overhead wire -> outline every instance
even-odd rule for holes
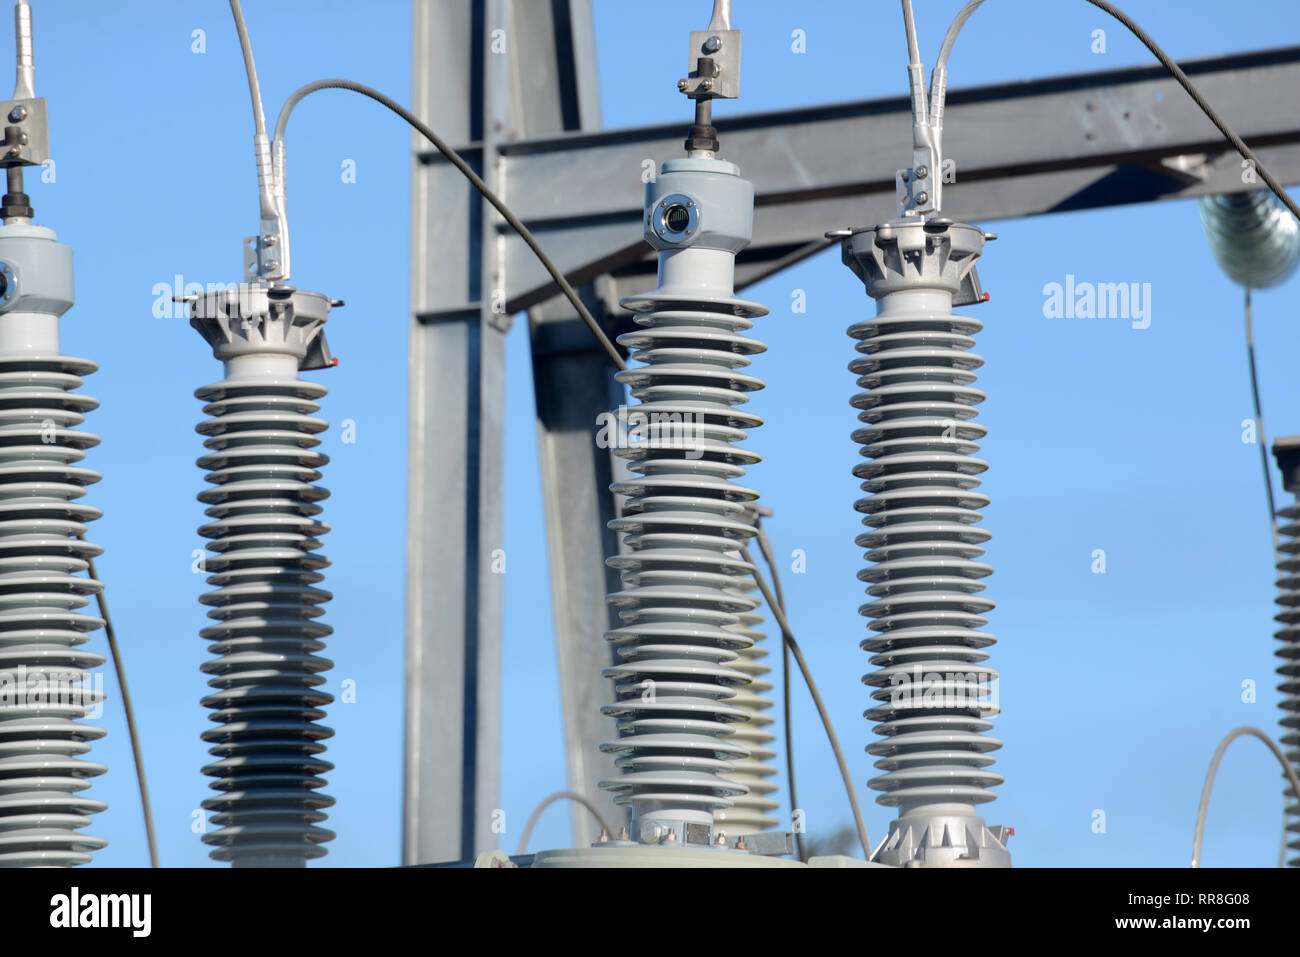
[[[1296,798],[1300,801],[1300,777],[1283,752],[1268,734],[1257,728],[1249,726],[1241,726],[1229,732],[1222,740],[1214,752],[1202,789],[1197,814],[1191,866],[1199,869],[1202,850],[1204,831],[1210,796],[1220,762],[1229,745],[1240,736],[1249,735],[1258,738],[1267,746],[1279,762]],[[1284,814],[1283,847],[1279,867],[1284,861],[1287,838],[1286,819]]]
[[[792,715],[790,669],[790,648],[783,638],[781,647],[782,655],[782,704],[787,774],[787,786],[792,814],[796,814],[800,809],[797,796],[794,757],[794,741]],[[784,614],[785,601],[773,550],[768,536],[762,527],[761,520],[756,525],[758,545],[768,567],[776,600]],[[802,826],[796,826],[794,832],[798,859],[805,860],[805,852]]]
[[[1277,519],[1277,511],[1272,481],[1257,372],[1256,353],[1253,331],[1253,317],[1251,289],[1246,286],[1244,300],[1244,325],[1250,384],[1255,419],[1257,444],[1259,447],[1275,560],[1280,550],[1280,542]]]
[[[103,587],[96,594],[99,616],[104,622],[104,631],[120,692],[135,769],[146,834],[146,839],[151,869],[160,867],[150,799],[144,767],[142,750],[125,668],[111,615],[108,607]],[[87,574],[92,579],[100,581],[93,558],[87,556]],[[84,535],[78,535],[78,539],[84,540]]]
[[[241,6],[239,0],[229,0],[243,57],[254,115],[255,132],[264,136],[266,132],[266,123],[259,81],[250,40]]]
[[[741,547],[740,555],[753,568],[752,575],[780,628],[785,642],[794,656],[812,697],[839,768],[851,809],[856,831],[866,859],[870,858],[872,850],[864,820],[846,760],[823,699],[803,653],[790,627],[783,608],[776,599],[761,571],[753,561],[747,547]]]
[[[970,0],[958,13],[948,28],[940,48],[936,61],[935,70],[946,69],[946,65],[957,36],[967,20],[985,0]]]
[[[909,65],[919,65],[921,60],[912,4],[912,0],[902,0],[902,5],[909,58]]]
[[[1282,557],[1276,505],[1268,453],[1266,433],[1256,366],[1256,354],[1253,331],[1252,291],[1248,285],[1244,292],[1244,322],[1250,383],[1255,418],[1256,438],[1260,453],[1262,474],[1266,495],[1275,564],[1279,563]],[[1283,814],[1283,839],[1279,850],[1278,867],[1285,866],[1289,815],[1284,805]],[[1300,801],[1300,791],[1296,798]]]
[[[598,807],[587,797],[579,793],[565,790],[551,793],[540,802],[533,811],[527,821],[515,856],[523,855],[526,851],[527,845],[532,833],[543,811],[553,803],[560,800],[568,800],[579,804],[583,807],[594,817],[601,827],[603,834],[607,837],[612,835],[608,824],[602,816]]]
[[[1133,18],[1108,0],[1084,0],[1115,18],[1148,49],[1173,77],[1219,131],[1264,181],[1281,202],[1300,219],[1300,204],[1293,200],[1280,183],[1263,165],[1253,151],[1208,102],[1181,68]],[[957,35],[966,21],[983,0],[972,0],[959,13],[945,36],[944,47],[950,52]],[[942,63],[946,66],[947,55],[941,49]],[[913,38],[909,32],[909,52]],[[911,0],[904,0],[906,6]]]
[[[319,80],[305,85],[292,93],[280,111],[275,130],[274,142],[282,143],[290,114],[295,106],[306,96],[323,89],[344,89],[359,93],[380,103],[402,118],[422,135],[459,170],[515,231],[535,255],[599,343],[617,369],[625,372],[628,366],[619,351],[606,335],[567,279],[542,248],[531,232],[459,154],[413,113],[385,94],[367,85],[344,79],[331,78]]]

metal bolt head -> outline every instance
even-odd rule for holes
[[[717,835],[715,842],[714,842],[716,846],[723,847],[727,846],[727,841],[725,832],[720,831]]]
[[[926,192],[922,191],[916,196],[917,203],[922,205],[926,203],[929,198]]]
[[[682,79],[678,81],[677,86],[679,90],[684,92],[689,86],[689,81],[686,79]]]
[[[14,106],[8,115],[8,121],[15,123],[20,122],[28,116],[28,109],[24,106],[20,104]]]
[[[706,54],[711,54],[719,50],[722,44],[721,39],[717,36],[709,36],[704,42],[702,46],[702,51]]]
[[[713,83],[712,79],[706,78],[700,82],[699,87],[701,91],[710,91],[713,87]]]
[[[7,151],[7,155],[11,158],[17,158],[21,156],[21,149],[17,147],[12,147]]]
[[[926,178],[928,174],[928,169],[924,164],[916,168],[915,174],[917,179],[921,180]]]

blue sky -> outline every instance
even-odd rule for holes
[[[1186,865],[1201,780],[1217,739],[1239,723],[1277,730],[1272,567],[1256,446],[1241,442],[1241,421],[1251,415],[1238,289],[1216,270],[1190,201],[982,224],[1000,234],[980,266],[992,302],[980,309],[988,492],[994,665],[1002,671],[999,770],[1007,779],[986,819],[1016,827],[1012,859],[1021,866]],[[29,186],[38,216],[76,250],[78,303],[63,322],[64,351],[101,364],[85,389],[104,403],[86,425],[105,440],[86,462],[106,476],[86,499],[107,513],[93,528],[140,720],[164,865],[211,864],[191,824],[204,795],[201,577],[190,570],[201,521],[197,387],[220,378],[219,366],[187,321],[153,315],[156,283],[235,280],[241,267],[239,241],[257,222],[251,122],[235,36],[225,1],[36,2],[37,94],[49,98],[56,182]],[[329,385],[326,469],[331,640],[330,691],[353,679],[358,701],[330,708],[334,841],[324,865],[387,865],[399,862],[402,720],[409,133],[398,120],[359,96],[328,91],[299,108],[289,132],[290,192],[297,283],[348,301],[328,327],[339,368],[309,375]],[[750,405],[768,421],[748,442],[766,458],[748,476],[777,514],[769,526],[779,556],[804,549],[808,572],[783,576],[790,614],[861,784],[871,777],[862,638],[854,462],[850,325],[873,309],[834,249],[746,291],[773,309],[754,331],[770,348],[751,368],[770,384]],[[503,809],[509,850],[537,799],[566,786],[525,325],[516,323],[508,347]],[[717,115],[904,93],[905,49],[897,2],[735,0],[735,25],[746,32],[742,99]],[[409,2],[245,2],[269,113],[299,84],[324,76],[350,76],[409,101]],[[951,62],[952,87],[1150,63],[1149,53],[1083,0],[992,0],[968,24]],[[609,127],[688,119],[677,90],[686,32],[708,22],[708,1],[594,2],[604,122]],[[1203,855],[1206,865],[1270,865],[1275,859],[1280,827],[1280,774],[1259,743],[1241,742],[1223,762]],[[1300,12],[1287,0],[1257,2],[1248,17],[1212,0],[1129,0],[1125,7],[1178,59],[1300,41]],[[95,863],[129,866],[147,863],[124,726],[113,697],[92,757],[111,767],[89,793],[112,804],[90,828],[112,842]],[[1255,298],[1266,421],[1272,433],[1300,432],[1300,389],[1286,362],[1295,349],[1295,279]],[[1069,275],[1091,281],[1151,283],[1152,325],[1139,331],[1118,320],[1043,318],[1043,286]],[[815,834],[849,821],[842,788],[812,708],[800,690],[794,715],[801,799]],[[961,0],[918,0],[917,20],[927,63]],[[568,813],[557,805],[541,819],[532,848],[569,845]],[[953,158],[981,131],[949,122],[945,147]],[[879,839],[891,818],[861,787],[870,832]],[[961,216],[961,185],[946,195],[947,212]],[[1107,53],[1089,52],[1096,28],[1107,30]],[[789,311],[794,289],[806,291],[807,313]],[[1107,574],[1090,571],[1096,548],[1107,551]],[[355,422],[356,444],[339,442],[344,419]],[[792,30],[805,31],[807,53],[791,52]],[[1245,679],[1258,683],[1256,703],[1240,700]],[[851,203],[829,229],[859,220]],[[205,30],[206,53],[193,53],[193,30]],[[341,181],[344,161],[356,161],[356,183]],[[1106,811],[1106,833],[1092,832],[1095,810]]]

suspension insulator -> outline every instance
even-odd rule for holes
[[[1300,773],[1300,435],[1278,438],[1272,449],[1282,471],[1284,488],[1297,497],[1296,501],[1279,509],[1279,546],[1277,565],[1279,594],[1275,600],[1281,609],[1274,619],[1282,626],[1275,636],[1282,643],[1275,653],[1282,661],[1276,670],[1283,680],[1279,686],[1282,730],[1280,740],[1288,762]],[[1300,795],[1296,795],[1284,775],[1284,798],[1286,802],[1288,849],[1300,852]],[[1290,867],[1300,867],[1300,853],[1287,861]]]
[[[1219,265],[1232,280],[1249,288],[1262,289],[1278,285],[1293,274],[1300,260],[1300,223],[1267,188],[1253,191],[1200,197],[1198,206],[1204,230],[1212,252]]]
[[[322,332],[332,302],[320,294],[254,285],[241,290],[210,293],[192,302],[191,321],[225,364],[225,379],[196,391],[210,417],[197,427],[209,452],[197,461],[213,487],[198,495],[211,521],[199,529],[213,555],[204,560],[211,591],[200,598],[214,623],[200,631],[214,657],[203,665],[213,691],[202,701],[215,725],[202,736],[215,760],[202,769],[219,795],[202,802],[218,829],[204,834],[212,858],[239,866],[299,866],[324,855],[334,833],[320,826],[334,800],[319,791],[332,765],[321,757],[332,730],[319,723],[332,696],[319,689],[332,662],[318,655],[332,629],[319,620],[330,593],[318,587],[329,561],[317,551],[329,526],[319,518],[327,491],[316,484],[328,458],[316,448],[328,424],[315,416],[325,387],[298,378],[299,368],[319,367],[327,357]]]
[[[621,573],[624,589],[608,599],[620,610],[622,625],[607,634],[622,662],[603,673],[615,680],[618,702],[601,709],[616,718],[620,739],[601,748],[616,755],[621,776],[600,783],[633,811],[633,838],[644,843],[717,846],[712,821],[748,789],[728,776],[750,754],[732,733],[749,716],[734,697],[752,679],[738,663],[754,640],[739,627],[758,604],[742,584],[753,570],[735,551],[755,534],[745,509],[758,493],[735,482],[759,457],[738,445],[762,419],[740,408],[763,382],[743,371],[764,345],[741,334],[767,309],[734,295],[734,256],[748,243],[752,228],[753,189],[733,164],[707,157],[667,161],[656,181],[647,185],[645,236],[659,251],[659,286],[654,292],[622,301],[640,328],[618,339],[643,366],[617,375],[639,403],[628,410],[630,447],[622,450],[635,477],[611,487],[627,498],[623,516],[610,524],[623,535],[628,552],[608,560]]]
[[[987,464],[974,456],[985,430],[971,421],[985,395],[973,386],[982,359],[968,351],[981,322],[952,312],[953,305],[982,300],[974,267],[987,235],[974,226],[918,217],[852,232],[844,241],[844,259],[877,302],[877,317],[849,328],[861,356],[849,365],[864,391],[851,399],[863,425],[853,436],[865,460],[852,470],[867,496],[854,504],[868,530],[855,540],[872,564],[858,574],[872,600],[859,608],[875,635],[861,642],[877,669],[863,678],[875,703],[865,714],[882,740],[868,748],[882,774],[869,782],[880,804],[900,810],[874,860],[899,866],[1007,866],[1010,858],[1000,838],[976,813],[975,806],[995,799],[990,788],[1004,779],[989,769],[1000,742],[987,735],[996,705],[997,672],[984,663],[995,637],[983,630],[994,603],[981,595],[992,568],[979,560],[989,533],[975,526],[988,499],[976,490]]]
[[[0,227],[0,866],[59,866],[83,864],[107,841],[80,832],[106,804],[82,794],[106,768],[83,757],[104,732],[81,721],[102,711],[103,657],[85,648],[89,633],[103,626],[103,619],[82,611],[103,586],[86,574],[89,562],[103,551],[82,539],[88,524],[103,513],[79,501],[101,475],[79,465],[99,437],[77,429],[98,401],[75,391],[96,364],[60,355],[58,319],[73,303],[72,253],[48,228],[10,223]]]

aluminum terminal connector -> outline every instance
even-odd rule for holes
[[[712,100],[721,98],[732,99],[739,97],[742,32],[731,28],[730,0],[715,0],[710,23],[706,30],[691,32],[688,59],[688,76],[678,81],[678,90],[694,102],[695,116],[684,144],[687,157],[713,159],[720,148],[712,117]]]
[[[0,145],[0,168],[5,169],[6,187],[0,207],[0,218],[5,224],[24,225],[31,223],[34,214],[30,198],[24,191],[23,167],[41,165],[50,160],[46,100],[36,97],[34,90],[34,62],[31,9],[24,0],[15,5],[16,79],[12,100],[0,103],[0,126],[4,135]]]
[[[240,866],[303,866],[307,859],[322,857],[334,833],[320,826],[333,799],[319,792],[332,765],[321,757],[332,731],[319,723],[333,697],[319,688],[332,662],[318,655],[332,629],[318,619],[331,594],[318,586],[329,561],[318,550],[329,526],[319,518],[328,491],[316,484],[328,457],[316,449],[328,424],[315,416],[325,387],[298,378],[298,370],[330,365],[323,328],[334,301],[320,294],[261,284],[247,284],[190,299],[191,322],[224,363],[225,379],[195,391],[209,417],[197,427],[209,452],[197,461],[213,487],[198,495],[211,521],[199,529],[213,555],[203,561],[212,590],[201,598],[213,623],[201,631],[215,657],[202,666],[213,692],[202,700],[216,726],[202,734],[215,760],[203,769],[219,794],[202,802],[219,829],[203,834],[213,858]]]
[[[16,56],[16,79],[13,100],[35,98],[35,72],[32,15],[31,8],[27,0],[17,0],[14,11]]]
[[[983,631],[992,602],[980,594],[992,567],[978,560],[990,533],[976,526],[987,497],[975,490],[987,463],[973,456],[986,429],[972,422],[985,395],[973,386],[983,360],[969,351],[981,322],[952,312],[952,306],[984,300],[973,268],[989,235],[972,225],[908,218],[849,233],[843,241],[843,258],[877,302],[877,316],[849,327],[861,356],[848,366],[864,391],[851,399],[863,425],[853,436],[865,460],[853,469],[867,495],[854,504],[868,530],[855,539],[872,564],[859,573],[871,600],[859,608],[875,635],[861,642],[877,669],[863,678],[875,704],[864,713],[882,740],[867,747],[882,774],[869,782],[880,804],[900,810],[872,860],[897,866],[954,867],[1010,866],[1000,829],[988,828],[974,808],[995,798],[990,788],[1004,779],[988,769],[1001,742],[985,735],[997,710],[997,673],[985,663],[995,636]]]

